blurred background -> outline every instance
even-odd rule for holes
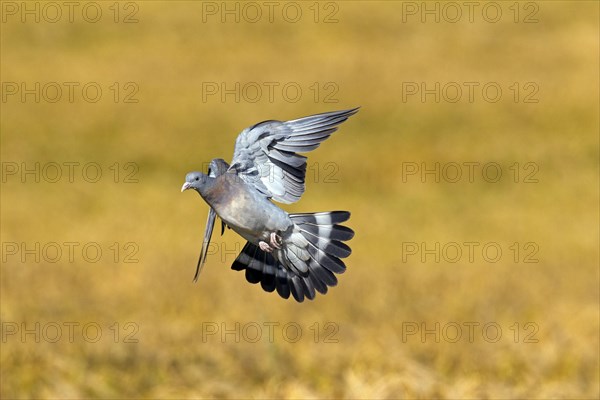
[[[549,398],[599,397],[598,131],[599,7],[596,2],[475,2],[471,5],[439,2],[85,2],[59,3],[3,1],[1,26],[2,136],[1,398],[320,398]],[[197,285],[192,282],[208,208],[196,193],[179,193],[187,171],[205,169],[212,157],[231,159],[235,138],[242,129],[265,119],[284,120],[361,105],[362,109],[308,158],[307,190],[299,203],[283,206],[288,212],[351,210],[350,225],[356,232],[346,272],[328,294],[300,304],[263,291],[229,268],[244,243],[233,231],[215,232],[207,263]]]

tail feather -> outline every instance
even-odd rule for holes
[[[335,256],[329,255],[322,250],[312,245],[309,245],[308,250],[310,254],[312,259],[320,265],[331,272],[340,274],[345,272],[346,268],[345,263]]]
[[[304,298],[304,285],[302,284],[302,280],[299,276],[295,275],[290,279],[291,284],[290,286],[291,292],[294,298],[297,302],[303,302]]]
[[[326,294],[328,290],[328,286],[314,274],[310,274],[308,278],[310,281],[312,285],[318,292],[322,294]]]
[[[310,299],[308,300],[313,300],[315,297],[315,289],[311,282],[310,281],[309,276],[304,277],[302,278],[301,279],[303,286],[303,292],[306,298]]]
[[[350,217],[350,212],[344,211],[334,211],[330,212],[307,213],[295,214],[289,214],[290,217],[296,224],[301,223],[309,223],[315,225],[325,225],[329,226],[343,222],[347,221]]]
[[[276,291],[280,296],[287,299],[291,294],[297,302],[303,302],[305,298],[313,300],[317,293],[326,294],[329,288],[338,284],[336,275],[345,272],[346,266],[341,259],[348,257],[351,253],[351,248],[342,242],[350,239],[355,235],[351,229],[338,224],[349,219],[351,213],[344,211],[298,214],[289,214],[295,228],[284,238],[282,249],[272,253],[263,252],[255,245],[248,242],[232,265],[233,270],[245,270],[246,278],[250,283],[261,283],[261,287],[268,292]]]
[[[273,292],[276,288],[276,284],[277,284],[275,275],[267,274],[263,274],[263,276],[261,282],[261,286],[265,291],[269,292]]]
[[[309,264],[311,268],[312,275],[328,286],[337,286],[337,279],[335,275],[332,271],[327,268],[323,267],[318,261],[311,257],[310,263]]]
[[[307,232],[313,235],[318,236],[320,234],[327,235],[331,240],[346,241],[352,239],[354,235],[354,233],[351,229],[341,225],[317,225],[306,222],[301,222],[296,224],[302,231]]]
[[[276,278],[277,279],[276,284],[276,288],[279,295],[283,298],[288,299],[291,293],[289,281],[286,270],[281,269],[277,271]]]
[[[246,271],[245,276],[247,281],[253,284],[259,283],[261,281],[262,277],[262,273],[259,271],[249,268]]]
[[[296,251],[292,250],[283,252],[285,259],[283,260],[285,265],[291,268],[297,275],[304,276],[308,271],[308,266],[305,261],[300,258]]]
[[[300,229],[304,236],[313,246],[322,250],[327,254],[335,256],[339,258],[346,258],[351,254],[351,250],[349,246],[340,241],[335,240],[331,240],[323,236],[316,236],[301,229]]]

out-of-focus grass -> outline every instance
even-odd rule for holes
[[[65,336],[55,344],[10,335],[1,343],[2,398],[173,397],[339,397],[358,398],[407,397],[598,397],[598,374],[598,3],[540,2],[539,24],[516,24],[508,17],[497,23],[402,23],[399,3],[339,3],[338,24],[316,24],[307,18],[298,23],[202,23],[201,5],[189,2],[141,2],[137,24],[114,24],[107,18],[98,23],[3,23],[1,32],[2,82],[99,82],[105,90],[112,82],[137,82],[139,104],[60,102],[53,104],[10,100],[1,104],[2,162],[96,162],[104,166],[131,161],[139,165],[138,184],[116,184],[106,177],[95,183],[21,183],[15,178],[2,183],[2,242],[99,242],[105,250],[113,243],[137,242],[139,263],[87,263],[79,256],[74,263],[21,262],[14,255],[2,262],[2,323],[97,323],[104,329],[101,341],[89,344],[78,334],[72,344]],[[336,162],[338,184],[310,177],[302,202],[286,207],[288,211],[352,210],[351,226],[358,233],[351,243],[353,254],[338,287],[313,302],[295,304],[246,283],[242,275],[229,270],[234,254],[212,254],[198,284],[191,283],[207,208],[196,195],[178,193],[186,172],[217,156],[230,159],[237,132],[261,119],[285,119],[358,105],[363,109],[309,158],[309,165]],[[402,82],[499,82],[504,89],[514,82],[538,82],[538,104],[514,103],[507,92],[499,103],[402,102]],[[402,182],[402,162],[472,162],[498,162],[507,174],[512,163],[536,162],[538,183],[487,182],[421,183],[417,177]],[[311,91],[295,103],[264,97],[259,102],[202,100],[202,82],[298,82],[306,92],[313,82],[336,82],[338,104],[315,103]],[[500,242],[505,253],[500,262],[434,262],[431,256],[424,264],[415,256],[403,261],[402,242]],[[299,324],[304,334],[296,344],[284,340],[276,328],[274,341],[219,340],[219,335],[202,342],[202,325],[208,322],[228,325],[271,322]],[[403,329],[412,321],[433,328],[435,323],[496,322],[504,331],[498,343],[464,337],[455,343],[416,335],[403,340]],[[538,263],[515,263],[508,248],[513,242],[539,244]],[[514,342],[513,323],[536,323],[538,343]],[[315,342],[310,326],[335,322],[337,343]],[[123,325],[130,320],[139,326],[138,343],[123,343]],[[229,231],[216,242],[230,250],[242,245],[241,239]],[[109,327],[116,321],[122,326],[117,344]]]

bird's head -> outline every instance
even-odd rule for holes
[[[181,192],[189,189],[193,189],[197,191],[197,192],[201,194],[206,184],[208,179],[207,175],[206,175],[201,172],[191,172],[186,175],[185,182],[181,188]]]

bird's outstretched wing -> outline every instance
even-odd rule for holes
[[[358,108],[319,114],[285,122],[272,120],[259,123],[242,131],[236,141],[233,159],[230,168],[235,170],[242,180],[253,185],[266,196],[282,203],[292,203],[299,200],[305,189],[306,157],[298,154],[311,151],[315,149],[336,130],[338,126],[358,111]]]
[[[210,243],[211,238],[216,217],[216,211],[210,206],[205,231],[203,243],[197,266],[196,272],[194,278],[194,282],[196,282],[206,259],[208,247]],[[209,165],[208,175],[212,177],[216,177],[225,173],[229,167],[229,164],[222,159],[213,159]],[[221,230],[224,231],[224,225]]]

